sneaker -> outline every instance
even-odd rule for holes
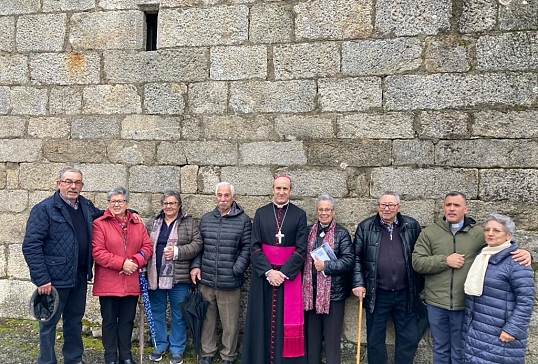
[[[171,360],[170,359],[170,364],[183,364],[183,359],[182,354],[173,354]]]
[[[164,352],[163,351],[155,350],[150,354],[149,359],[152,361],[157,362],[161,360],[163,356]]]
[[[205,356],[207,357],[203,357],[199,360],[198,364],[209,364],[213,361],[213,357],[211,356]]]

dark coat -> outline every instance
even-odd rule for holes
[[[352,284],[353,288],[360,286],[365,287],[366,291],[366,295],[364,301],[365,307],[369,312],[373,312],[375,305],[377,286],[377,264],[379,253],[379,247],[382,234],[380,216],[377,214],[359,223],[354,237],[355,259],[355,265],[353,273]],[[400,226],[400,237],[403,244],[403,250],[407,275],[407,280],[409,284],[407,311],[411,312],[418,306],[419,294],[423,287],[423,279],[412,269],[412,254],[416,240],[419,236],[421,229],[419,224],[415,219],[398,213],[397,216]]]
[[[228,214],[222,216],[218,208],[203,215],[200,224],[200,231],[203,242],[203,252],[195,258],[191,264],[191,268],[201,268],[201,283],[212,288],[228,290],[240,288],[244,280],[244,274],[250,262],[250,254],[249,250],[252,226],[250,218],[237,203],[234,201]]]
[[[331,288],[330,301],[340,301],[344,300],[350,295],[351,289],[351,274],[354,264],[354,249],[349,232],[344,227],[337,223],[336,222],[334,234],[334,252],[338,260],[326,261],[324,272],[331,277]],[[309,225],[309,231],[311,230],[313,225]]]
[[[78,245],[75,230],[67,207],[61,198],[57,190],[53,195],[40,202],[32,208],[27,224],[22,249],[25,259],[28,265],[32,282],[38,287],[50,282],[57,288],[70,288],[75,286],[78,266]],[[91,242],[92,222],[103,214],[102,210],[96,208],[91,201],[80,195],[78,199],[79,208],[82,208],[88,234],[88,242]],[[87,279],[92,280],[92,260],[90,243],[87,266]]]
[[[466,362],[483,364],[490,363],[517,364],[524,364],[527,342],[527,332],[534,305],[534,283],[532,269],[521,265],[512,259],[510,252],[518,249],[517,244],[513,243],[510,247],[490,257],[484,280],[483,293],[480,297],[467,295],[463,329],[464,357]],[[515,341],[509,342],[501,342],[499,337],[502,330],[515,337]]]

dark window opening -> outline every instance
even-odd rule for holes
[[[157,49],[157,27],[158,13],[151,13],[145,12],[146,22],[146,51],[153,51]]]

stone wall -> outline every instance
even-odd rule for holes
[[[213,208],[212,192],[216,181],[232,181],[247,212],[252,216],[257,207],[269,201],[271,177],[278,172],[290,173],[295,183],[294,198],[313,222],[315,196],[328,192],[337,199],[337,220],[353,231],[357,223],[375,212],[375,200],[384,189],[398,191],[403,197],[402,211],[428,226],[438,217],[444,193],[457,188],[470,198],[470,213],[479,220],[494,210],[514,217],[518,240],[537,258],[538,158],[538,72],[538,0],[281,0],[2,0],[0,7],[0,273],[0,316],[26,317],[26,300],[33,288],[20,249],[30,207],[52,193],[59,169],[69,164],[84,170],[84,194],[104,209],[106,190],[122,184],[132,192],[131,206],[148,218],[158,210],[159,191],[171,187],[180,188],[186,210],[196,217]],[[146,51],[145,12],[158,12],[157,51]],[[356,300],[350,299],[344,339],[356,342]],[[536,347],[537,319],[534,315],[528,363],[538,361]],[[88,319],[98,320],[97,301],[89,299]],[[427,340],[416,362],[429,363]]]

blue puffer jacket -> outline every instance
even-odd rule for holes
[[[483,364],[487,363],[524,364],[527,342],[527,332],[534,304],[534,287],[533,274],[531,268],[520,265],[512,259],[510,252],[517,249],[517,244],[512,242],[512,246],[494,255],[490,258],[484,281],[483,293],[480,297],[467,295],[463,332],[464,356],[464,362]],[[515,341],[504,343],[499,338],[502,330],[515,337]]]
[[[75,232],[69,212],[58,191],[54,195],[50,196],[33,207],[28,220],[22,250],[29,269],[32,282],[38,287],[50,282],[56,288],[70,288],[75,286],[78,264],[78,246]],[[103,211],[95,207],[92,202],[80,195],[78,200],[84,216],[87,228],[89,246],[87,279],[92,280],[91,236],[93,220],[102,215]]]

